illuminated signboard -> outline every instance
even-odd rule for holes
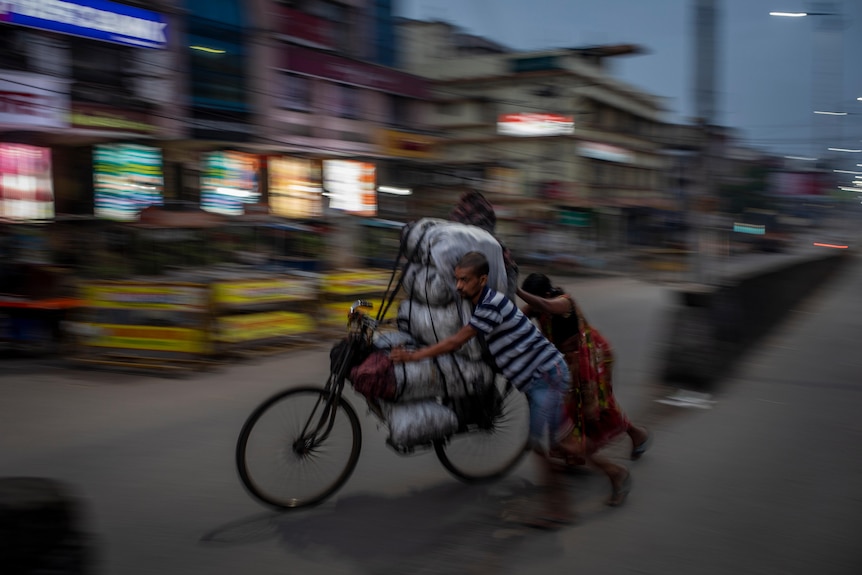
[[[377,212],[376,191],[376,177],[374,164],[350,160],[323,160],[323,170],[325,194],[330,198],[330,208],[361,216],[375,216]]]
[[[634,155],[630,152],[624,149],[618,147],[600,143],[586,142],[579,145],[579,154],[584,157],[607,161],[623,163],[632,163],[634,160]]]
[[[0,75],[0,124],[8,126],[33,126],[59,128],[69,127],[68,115],[69,111],[69,81],[45,75],[1,70]]]
[[[105,144],[94,146],[94,170],[95,204],[94,213],[97,217],[121,221],[132,221],[137,220],[141,211],[152,205],[161,205],[164,184],[162,156],[160,150],[152,147],[133,144]]]
[[[555,114],[529,113],[513,113],[511,114],[504,114],[499,117],[497,125],[499,134],[520,137],[553,136],[574,134],[574,121],[572,117]]]
[[[51,149],[25,145],[0,143],[0,218],[18,221],[51,219],[54,215],[54,203],[51,170]]]
[[[311,160],[285,157],[272,157],[268,159],[269,191],[269,202],[272,213],[282,217],[299,219],[321,217],[323,208],[322,197],[323,190],[320,183],[320,164]]]
[[[244,205],[250,203],[258,203],[260,196],[258,172],[260,167],[257,155],[232,151],[219,151],[206,154],[204,160],[204,171],[201,184],[201,208],[211,212],[231,216],[242,215],[245,211]]]
[[[103,0],[0,0],[0,21],[18,25],[131,46],[161,49],[166,47],[167,41],[166,32],[167,22],[161,14],[147,10]]]

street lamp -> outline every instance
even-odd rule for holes
[[[814,63],[812,73],[812,107],[817,116],[846,116],[847,112],[834,104],[843,99],[841,94],[843,90],[842,49],[843,34],[838,34],[839,47],[836,54],[829,58],[829,54],[821,54],[823,61]],[[841,32],[841,12],[835,2],[823,2],[812,5],[816,10],[800,12],[769,12],[770,16],[789,18],[802,18],[810,16],[820,17],[821,24],[820,29]],[[837,118],[828,119],[824,118],[820,121],[812,121],[812,147],[816,149],[818,156],[823,150],[824,145],[835,145],[839,142],[826,142],[827,138],[842,137],[843,126]],[[824,129],[828,127],[834,128],[836,133]],[[821,37],[820,42],[826,41],[826,37]],[[818,128],[824,128],[822,133]],[[824,101],[814,102],[815,99]],[[815,98],[818,94],[822,98]]]
[[[787,17],[795,17],[818,16],[829,16],[836,15],[835,13],[827,12],[769,12],[770,16]]]

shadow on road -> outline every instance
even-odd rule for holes
[[[484,570],[505,564],[505,557],[517,552],[517,547],[526,540],[544,536],[547,556],[562,554],[558,539],[538,530],[523,526],[516,521],[518,514],[534,509],[539,492],[533,483],[522,478],[509,478],[492,484],[475,486],[449,482],[429,488],[391,497],[362,494],[341,498],[335,503],[312,509],[258,514],[223,525],[204,535],[200,543],[223,545],[242,545],[276,538],[291,553],[313,559],[321,557],[355,563],[375,574],[432,573],[464,573],[476,568]],[[592,476],[585,471],[568,474],[568,480],[573,483],[592,481]]]

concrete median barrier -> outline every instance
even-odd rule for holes
[[[678,302],[668,324],[662,358],[661,377],[665,383],[698,391],[711,392],[716,383],[728,375],[742,356],[766,334],[780,323],[794,307],[835,274],[852,257],[843,251],[834,254],[785,261],[728,277],[718,285],[685,287],[677,291]]]

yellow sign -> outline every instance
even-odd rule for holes
[[[317,289],[316,282],[310,279],[302,278],[274,278],[272,279],[220,282],[213,284],[213,300],[216,305],[250,305],[297,301],[313,300],[317,298]]]
[[[88,307],[146,310],[187,310],[202,309],[207,308],[207,287],[200,285],[130,283],[95,283],[82,285],[82,297]]]
[[[381,130],[380,135],[380,143],[383,153],[391,156],[426,159],[435,157],[435,149],[436,139],[427,135],[395,130]]]
[[[326,294],[334,294],[348,296],[376,292],[383,294],[389,286],[391,272],[382,270],[363,270],[361,271],[343,271],[326,275],[322,282],[322,291]]]
[[[218,319],[218,341],[229,343],[237,343],[303,334],[313,332],[317,327],[311,315],[299,313],[278,311],[261,313],[226,316]]]
[[[188,353],[206,353],[210,350],[205,331],[184,328],[98,324],[89,324],[88,329],[92,334],[86,341],[86,345],[98,347]]]
[[[94,128],[105,128],[147,133],[156,131],[158,127],[154,125],[123,118],[103,116],[96,116],[83,113],[72,112],[71,115],[72,124],[77,127]]]

